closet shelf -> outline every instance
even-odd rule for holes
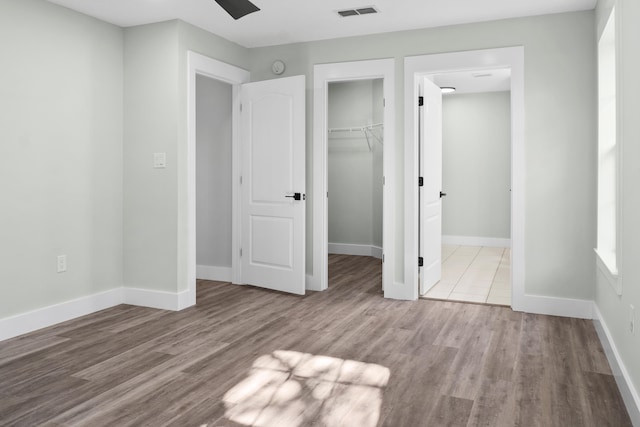
[[[329,128],[328,131],[329,134],[336,133],[348,133],[359,132],[363,132],[369,148],[370,152],[372,148],[371,143],[371,138],[375,139],[378,142],[383,145],[383,140],[377,135],[373,131],[373,129],[380,128],[380,130],[383,126],[383,123],[377,123],[368,125],[355,127],[337,128]]]
[[[373,124],[362,126],[355,127],[339,128],[329,128],[328,131],[329,133],[342,132],[356,132],[360,131],[363,132],[367,130],[371,130],[375,128],[382,127],[384,123],[376,123],[378,124]]]

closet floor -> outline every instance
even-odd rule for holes
[[[442,245],[442,279],[422,297],[433,299],[495,304],[509,306],[511,305],[510,260],[510,248],[466,246]]]

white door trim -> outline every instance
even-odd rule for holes
[[[313,158],[313,276],[306,289],[319,291],[326,290],[328,286],[328,266],[327,259],[328,253],[327,174],[327,103],[329,82],[373,79],[384,78],[383,95],[385,100],[384,121],[383,175],[386,179],[383,191],[383,249],[384,257],[383,280],[385,291],[393,286],[394,268],[395,185],[394,181],[395,173],[395,63],[394,59],[372,60],[314,65]]]
[[[186,280],[188,293],[188,306],[195,305],[196,299],[195,287],[196,279],[196,75],[203,75],[232,85],[232,198],[232,283],[242,283],[239,254],[240,224],[239,161],[240,140],[239,131],[239,99],[240,85],[250,81],[250,73],[243,69],[202,55],[188,50],[187,55],[187,140],[186,155],[181,157],[185,160],[184,170],[186,174],[186,215],[179,216],[180,220],[179,229],[181,234],[186,227],[186,248],[179,247],[179,262],[186,260],[185,276],[179,279]],[[180,212],[184,212],[184,207],[180,205]]]
[[[419,77],[428,74],[456,71],[509,67],[511,71],[511,223],[512,258],[511,278],[512,288],[512,306],[514,310],[522,311],[524,305],[525,253],[525,145],[524,126],[525,121],[524,98],[524,47],[513,47],[407,57],[404,62],[405,136],[405,225],[404,236],[405,246],[404,281],[402,292],[402,298],[411,300],[418,299],[418,270],[417,266],[418,250],[418,185],[417,187],[418,171],[417,102]]]

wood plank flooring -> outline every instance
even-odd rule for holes
[[[301,297],[216,282],[198,281],[197,305],[179,313],[122,305],[0,343],[0,426],[348,426],[364,427],[373,426],[632,426],[591,321],[516,313],[504,307],[426,300],[411,302],[386,300],[381,296],[381,263],[374,258],[332,255],[329,262],[330,290]]]

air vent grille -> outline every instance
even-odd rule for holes
[[[344,17],[351,16],[357,16],[358,14],[358,12],[357,11],[352,9],[353,10],[342,10],[337,12],[340,16]]]
[[[366,6],[368,7],[363,7],[351,9],[348,9],[337,11],[338,15],[342,17],[355,16],[370,14],[375,14],[380,12],[376,7],[372,6]]]
[[[371,7],[366,7],[364,8],[356,9],[356,12],[361,15],[366,14],[378,13],[378,12],[375,8]]]

